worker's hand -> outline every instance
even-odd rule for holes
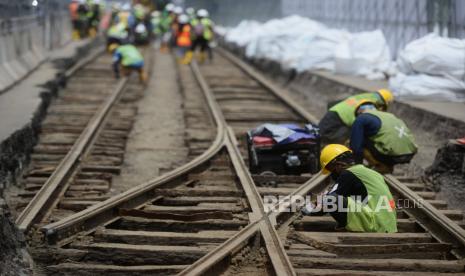
[[[301,209],[301,213],[304,215],[308,216],[312,214],[314,211],[316,207],[315,204],[314,204],[310,202],[310,203],[305,206]]]

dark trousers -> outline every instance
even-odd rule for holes
[[[319,124],[321,143],[323,146],[331,143],[344,144],[350,137],[350,131],[351,131],[349,127],[345,125],[336,112],[328,111],[322,119],[320,120]]]
[[[197,37],[193,42],[191,47],[191,51],[195,52],[197,48],[200,48],[200,51],[203,52],[208,52],[209,58],[210,59],[212,59],[212,51],[209,45],[209,41],[205,39],[205,38],[201,36],[202,37]]]

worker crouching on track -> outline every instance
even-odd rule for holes
[[[139,75],[140,82],[145,86],[147,82],[147,77],[146,73],[144,69],[144,61],[142,56],[138,49],[133,45],[130,44],[124,45],[113,44],[108,47],[110,51],[113,55],[113,68],[116,79],[120,77],[120,66],[122,72],[124,76],[129,76],[133,71],[137,71]]]
[[[409,163],[418,150],[411,132],[404,122],[391,113],[380,111],[370,102],[363,102],[356,111],[357,115],[356,119],[352,125],[350,143],[350,147],[353,151],[357,163],[362,163],[364,157],[371,167],[381,173],[392,173],[395,164]]]
[[[372,103],[380,110],[387,110],[388,106],[393,102],[394,98],[391,92],[386,89],[381,89],[372,93],[363,93],[349,97],[330,107],[329,110],[321,120],[319,124],[321,138],[321,142],[323,145],[333,143],[345,144],[350,136],[350,130],[355,119],[357,109],[364,100]]]
[[[189,23],[189,18],[186,14],[181,14],[178,18],[178,31],[176,39],[176,43],[178,54],[178,58],[180,63],[185,64],[189,64],[192,58],[192,52],[189,51],[192,45],[191,32],[191,27]]]
[[[328,213],[338,222],[338,228],[344,228],[349,231],[356,232],[379,232],[386,233],[397,232],[397,218],[394,199],[382,175],[375,171],[368,168],[361,164],[356,164],[351,150],[345,146],[337,144],[329,144],[321,151],[320,162],[324,174],[331,173],[331,176],[336,182],[331,191],[322,197],[317,206],[321,206],[324,210],[318,211],[312,206],[308,205],[302,209],[302,213],[306,215]],[[326,212],[325,207],[332,208],[328,205],[338,206]]]

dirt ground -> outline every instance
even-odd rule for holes
[[[128,139],[123,167],[120,175],[113,180],[112,192],[118,193],[160,176],[163,171],[174,168],[186,162],[188,152],[184,140],[184,131],[185,127],[183,113],[183,100],[178,86],[175,62],[170,54],[162,54],[156,51],[152,71],[152,75],[145,93],[144,98],[140,100],[135,124]]]

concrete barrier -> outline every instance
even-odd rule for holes
[[[47,58],[47,52],[51,51],[58,48],[71,41],[71,35],[72,29],[70,19],[67,11],[50,13],[45,16],[29,16],[4,20],[0,20],[0,93],[5,91],[23,78],[33,70],[43,61]]]

